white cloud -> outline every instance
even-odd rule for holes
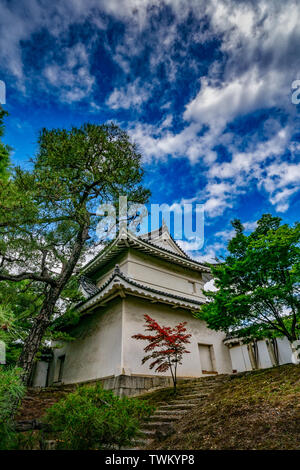
[[[261,179],[261,184],[270,195],[270,202],[276,206],[278,212],[286,212],[289,207],[289,200],[295,193],[299,191],[300,179],[300,164],[295,164],[287,162],[275,162],[268,167],[268,171],[265,177]]]
[[[278,107],[292,115],[296,112],[290,101],[290,85],[299,72],[300,60],[296,52],[300,37],[300,10],[293,0],[284,4],[263,1],[258,4],[251,2],[238,3],[233,1],[210,1],[205,8],[195,8],[195,3],[191,4],[195,15],[202,16],[205,10],[211,20],[210,29],[222,39],[221,48],[228,58],[223,74],[216,62],[212,64],[206,77],[201,77],[201,88],[194,98],[187,103],[183,116],[186,126],[177,133],[147,124],[131,126],[131,132],[142,148],[146,158],[164,158],[168,155],[175,157],[186,156],[193,163],[199,161],[210,168],[207,173],[208,181],[206,187],[195,196],[206,194],[205,210],[209,216],[220,215],[227,208],[231,208],[235,198],[254,184],[258,190],[265,189],[270,201],[279,211],[287,210],[290,198],[299,186],[298,168],[293,164],[285,163],[281,170],[280,161],[288,146],[294,152],[299,152],[296,142],[290,141],[294,126],[291,119],[283,128],[277,119],[268,119],[264,129],[264,140],[258,132],[248,136],[241,152],[241,142],[225,128],[236,118],[260,109]],[[218,162],[215,148],[217,144],[225,145],[231,154],[231,158],[223,163]],[[230,183],[232,189],[213,194],[211,188],[222,179]],[[174,36],[173,29],[168,38],[168,48]],[[173,8],[177,11],[178,1]]]
[[[235,234],[235,231],[232,227],[231,229],[227,229],[214,233],[214,237],[218,239],[221,239],[227,242],[233,238]],[[251,221],[247,222],[241,222],[244,227],[246,233],[248,232],[252,232],[257,226],[257,221]]]
[[[215,217],[221,215],[228,208],[232,208],[235,201],[238,196],[247,192],[255,184],[258,190],[264,189],[268,196],[271,204],[275,205],[276,209],[281,212],[285,211],[289,208],[288,199],[299,189],[300,177],[300,165],[287,162],[282,162],[282,157],[289,144],[290,138],[290,129],[288,127],[279,130],[276,135],[266,141],[257,143],[251,142],[249,146],[249,151],[245,152],[236,151],[234,143],[228,146],[232,153],[232,157],[230,161],[220,163],[216,162],[207,169],[207,182],[204,188],[195,195],[192,199],[204,202],[204,208],[206,216],[211,217]]]
[[[192,256],[194,257],[192,258],[201,263],[205,263],[206,262],[214,264],[218,262],[219,258],[218,253],[222,253],[225,249],[225,245],[221,243],[217,242],[210,245],[208,245],[202,253],[196,256]]]
[[[151,90],[149,86],[141,86],[139,78],[133,82],[119,88],[115,88],[109,96],[106,101],[107,106],[113,109],[128,109],[133,108],[140,109],[142,105],[147,102],[151,95]]]
[[[229,241],[232,237],[233,239],[234,233],[235,235],[235,230],[233,229],[226,229],[228,230],[224,230],[217,232],[216,232],[214,236],[217,238],[220,238],[224,240],[225,241]]]
[[[42,71],[43,86],[54,91],[62,102],[73,103],[89,97],[92,109],[100,110],[93,97],[95,80],[91,73],[90,61],[92,49],[79,43],[67,49],[65,40],[72,25],[82,25],[88,20],[98,32],[105,29],[109,20],[105,18],[105,12],[124,24],[124,36],[115,48],[108,41],[104,45],[127,76],[131,77],[133,61],[145,50],[149,50],[149,71],[155,74],[163,64],[169,85],[175,84],[182,71],[199,71],[199,78],[194,84],[194,96],[187,102],[182,116],[176,116],[176,122],[181,119],[183,126],[179,132],[173,130],[169,95],[161,97],[162,107],[167,114],[156,123],[134,122],[129,124],[129,131],[141,148],[146,160],[173,157],[187,157],[191,163],[201,162],[208,184],[195,195],[205,202],[205,209],[210,218],[220,215],[228,208],[232,208],[236,198],[252,185],[263,191],[278,211],[286,211],[299,186],[299,168],[295,162],[282,163],[281,158],[288,146],[296,159],[300,144],[290,140],[295,126],[291,118],[282,128],[279,120],[269,121],[270,130],[266,128],[263,143],[258,132],[248,136],[242,142],[226,128],[236,118],[260,109],[278,108],[292,115],[297,112],[290,99],[290,85],[299,75],[300,9],[297,1],[271,2],[267,0],[238,2],[234,0],[165,0],[173,15],[172,21],[148,21],[158,18],[163,4],[158,0],[77,0],[47,3],[41,0],[26,0],[26,12],[21,1],[0,2],[0,65],[16,79],[16,83],[25,93],[27,84],[37,77],[27,77],[25,73],[21,45],[32,40],[34,34],[46,30],[57,49],[61,48],[59,58],[49,55],[47,64]],[[126,85],[115,86],[106,103],[113,109],[141,109],[151,98],[153,83],[144,84],[135,77]],[[217,37],[224,56],[220,61],[220,56],[211,64],[206,76],[202,76],[201,61],[190,58],[189,49],[191,45],[201,48],[206,40]],[[198,31],[194,30],[177,46],[179,27],[191,12],[198,22]],[[225,145],[230,156],[222,163],[218,161],[216,145]]]
[[[70,103],[80,101],[90,95],[96,79],[90,74],[89,54],[84,45],[79,43],[70,48],[67,48],[60,52],[64,55],[63,65],[61,66],[55,63],[46,66],[43,71],[44,76],[50,85],[56,89],[62,102]]]
[[[261,76],[256,66],[251,71],[237,77],[233,80],[226,82],[217,83],[205,77],[201,78],[201,88],[198,94],[191,102],[187,104],[184,114],[184,118],[188,121],[195,121],[199,123],[211,125],[211,127],[216,126],[223,130],[227,123],[232,121],[237,116],[244,115],[259,108],[272,107],[277,103],[284,90],[284,83],[286,83],[286,77],[281,77],[278,79],[276,72],[270,71],[267,75]]]
[[[169,129],[169,122],[164,120],[161,124],[155,125],[137,122],[130,124],[128,130],[132,137],[139,145],[143,152],[144,157],[148,162],[152,159],[163,159],[170,155],[174,158],[181,157],[188,158],[192,163],[197,162],[201,157],[208,165],[216,161],[217,155],[213,148],[216,142],[217,135],[213,131],[201,137],[198,136],[199,126],[192,124],[188,126],[180,132],[176,133]]]
[[[257,221],[254,221],[250,222],[242,222],[243,226],[244,226],[245,232],[251,232],[257,228]]]
[[[179,245],[185,252],[196,251],[202,248],[203,242],[203,240],[195,238],[195,239],[189,241],[183,240],[177,240],[177,242]]]
[[[203,253],[199,252],[196,256],[190,250],[196,250],[200,249],[191,243],[189,248],[188,242],[184,245],[180,245],[181,247],[185,246],[184,250],[192,257],[196,260],[200,262],[206,262],[214,264],[217,262],[222,261],[222,257],[226,256],[227,252],[227,243],[233,238],[235,234],[235,229],[229,228],[215,233],[213,237],[216,241],[207,245]],[[246,234],[253,231],[257,226],[257,221],[250,221],[244,222],[242,221]]]

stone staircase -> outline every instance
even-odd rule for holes
[[[177,395],[167,403],[159,403],[154,414],[145,422],[142,425],[139,438],[134,441],[132,449],[139,450],[151,444],[154,439],[164,439],[175,432],[176,423],[186,414],[192,411],[200,402],[204,400],[222,384],[228,380],[228,376],[220,375],[221,376],[208,377],[190,381],[180,388]]]
[[[212,393],[223,383],[228,380],[230,376],[226,375],[218,375],[186,381],[179,383],[178,392],[175,396],[167,401],[163,401],[159,402],[153,415],[145,422],[143,422],[140,430],[139,437],[134,441],[130,450],[138,450],[150,445],[156,439],[164,439],[175,432],[176,423],[186,414],[192,411],[194,407],[204,400]],[[23,399],[22,406],[17,416],[16,430],[21,432],[43,428],[41,418],[49,407],[68,394],[76,389],[76,385],[66,385],[58,387],[50,387],[43,389],[32,388],[28,390],[26,397]]]

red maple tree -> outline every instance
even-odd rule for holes
[[[183,354],[191,352],[186,349],[185,344],[190,343],[189,339],[192,335],[186,333],[185,322],[180,323],[174,327],[161,326],[147,314],[144,317],[146,322],[145,327],[146,331],[153,332],[156,334],[152,335],[136,334],[131,337],[140,340],[146,340],[149,344],[144,349],[145,353],[149,353],[142,360],[142,365],[151,358],[153,361],[148,368],[152,369],[155,367],[156,372],[164,372],[170,369],[174,386],[174,390],[176,391],[177,378],[177,366],[182,363],[182,358]]]

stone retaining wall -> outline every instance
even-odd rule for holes
[[[92,384],[101,383],[104,389],[108,390],[112,390],[116,395],[121,396],[133,396],[138,395],[148,390],[163,387],[168,387],[172,385],[172,381],[171,377],[155,377],[120,375],[119,376],[115,376],[103,378],[97,380],[86,382],[84,383],[90,383]]]

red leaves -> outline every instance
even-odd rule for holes
[[[181,364],[182,359],[182,355],[189,352],[184,345],[190,343],[191,334],[187,334],[185,326],[187,322],[182,322],[174,327],[165,326],[161,326],[153,319],[149,315],[145,314],[144,317],[146,322],[145,327],[146,331],[151,332],[155,332],[155,334],[151,335],[136,334],[131,337],[140,340],[146,340],[149,344],[143,349],[146,353],[150,352],[151,354],[145,356],[142,361],[143,365],[148,359],[155,359],[150,365],[150,369],[156,367],[156,372],[164,372],[170,368],[173,377],[174,371],[176,377],[176,372],[177,364]],[[174,365],[175,371],[171,369]]]

